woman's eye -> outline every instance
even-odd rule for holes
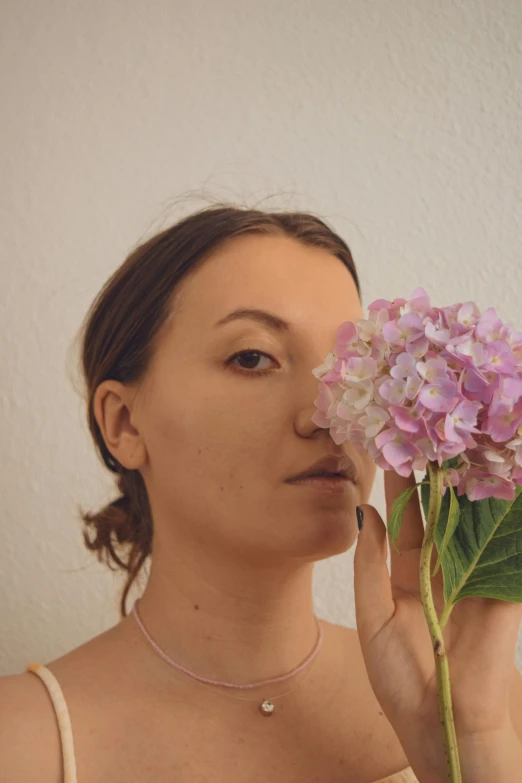
[[[233,354],[227,361],[227,365],[231,365],[236,371],[252,375],[264,375],[270,372],[270,368],[256,369],[255,365],[257,365],[259,361],[258,357],[264,357],[268,359],[273,359],[268,354],[254,349],[249,349]],[[238,360],[244,364],[249,365],[245,368],[232,363],[236,360]]]

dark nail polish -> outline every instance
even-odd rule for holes
[[[362,529],[363,524],[364,514],[362,510],[358,505],[356,508],[356,512],[357,520],[359,531]]]

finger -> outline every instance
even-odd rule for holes
[[[418,492],[417,488],[413,493],[403,514],[400,532],[396,544],[400,552],[407,551],[421,547],[424,536],[424,525]],[[384,478],[387,519],[390,518],[393,506],[396,499],[402,492],[416,484],[416,478],[413,469],[410,477],[404,477],[398,474],[393,470],[386,470]],[[399,557],[393,546],[391,546],[392,568],[395,559]]]
[[[393,599],[389,572],[387,566],[387,542],[386,527],[381,517],[375,508],[368,504],[361,504],[360,508],[364,514],[363,526],[358,537],[354,558],[354,591],[357,629],[363,650],[394,614],[395,606]]]
[[[394,595],[397,588],[418,596],[420,589],[420,581],[419,574],[421,550],[425,535],[425,531],[418,489],[417,487],[410,497],[407,507],[403,513],[401,528],[396,544],[401,554],[399,556],[389,537],[390,551],[390,561],[391,581]],[[415,485],[417,481],[414,472],[408,477],[403,477],[393,471],[385,471],[385,489],[388,518],[391,513],[395,500],[403,491]],[[433,577],[438,557],[438,549],[433,545],[430,558],[430,569],[433,600],[438,615],[442,612],[444,607],[444,594],[443,573],[441,565]],[[408,552],[410,557],[404,557]]]

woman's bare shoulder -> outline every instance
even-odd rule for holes
[[[54,706],[48,688],[35,672],[25,672],[0,677],[0,759],[1,779],[16,783],[37,780],[41,783],[54,783],[62,779],[62,751],[60,734]],[[87,712],[90,702],[99,699],[107,682],[116,669],[118,660],[121,666],[125,658],[121,655],[120,630],[116,625],[58,657],[45,663],[45,667],[56,677],[64,695],[68,709],[72,712],[76,735],[81,730],[84,716]],[[94,692],[90,700],[91,685]],[[104,669],[105,663],[110,671]]]
[[[14,783],[37,780],[41,783],[54,783],[62,779],[62,751],[60,734],[54,706],[48,688],[35,672],[24,672],[0,677],[0,759],[1,779]],[[81,691],[84,699],[88,690],[89,677],[94,681],[96,672],[103,671],[103,663],[109,659],[114,648],[117,625],[53,660],[45,663],[46,668],[56,677],[63,692],[69,709],[78,702],[77,691]]]
[[[371,748],[373,756],[382,758],[382,764],[386,765],[385,774],[391,774],[406,768],[409,763],[397,736],[375,695],[368,677],[357,629],[330,623],[330,629],[344,665],[341,669],[342,684],[339,690],[341,697],[347,707],[347,712],[343,719],[346,726],[353,725],[356,732],[360,732],[361,743]]]
[[[359,658],[361,655],[358,632],[356,628],[351,627],[322,620],[322,624],[327,627],[332,636],[333,643],[343,650],[345,654]]]
[[[53,783],[61,779],[61,748],[59,732],[52,703],[44,683],[31,672],[0,677],[0,769],[2,769],[2,778],[12,783],[25,783],[30,780]]]
[[[347,640],[351,640],[358,636],[357,629],[353,628],[340,624],[330,622],[323,619],[321,622],[326,625],[331,629],[339,634],[339,638],[343,638]]]

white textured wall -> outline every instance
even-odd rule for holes
[[[440,306],[471,297],[482,307],[495,305],[502,317],[522,327],[519,303],[522,284],[521,237],[522,6],[519,0],[254,0],[84,0],[13,0],[2,3],[0,57],[2,121],[0,127],[2,244],[1,263],[1,540],[0,674],[22,671],[28,660],[52,660],[118,621],[115,598],[120,583],[83,548],[76,503],[92,509],[111,498],[112,479],[98,463],[85,426],[83,405],[68,376],[67,351],[92,298],[132,246],[147,233],[205,203],[171,204],[191,188],[253,204],[275,192],[267,206],[311,209],[324,215],[350,244],[361,274],[366,304],[376,297],[408,296],[420,283]],[[328,620],[354,626],[352,551],[316,565],[317,609]],[[381,474],[372,500],[384,515]]]

